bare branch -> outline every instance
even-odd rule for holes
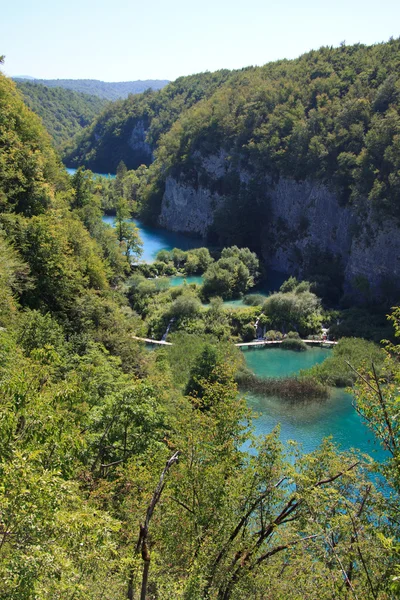
[[[151,500],[147,509],[145,521],[144,525],[140,524],[140,531],[138,540],[136,546],[136,554],[140,551],[144,562],[143,568],[140,600],[146,600],[146,594],[150,562],[151,557],[147,545],[148,528],[155,508],[160,498],[165,485],[165,477],[172,465],[178,461],[179,451],[176,451],[167,462],[162,472],[158,483],[156,487]],[[128,600],[133,600],[133,590],[134,572],[132,568],[129,578],[127,596]]]

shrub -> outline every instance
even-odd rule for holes
[[[308,349],[306,344],[300,339],[294,338],[285,338],[282,342],[280,347],[283,349],[289,350],[300,351],[305,351]]]
[[[332,350],[332,354],[322,363],[314,366],[310,370],[301,371],[301,374],[314,377],[324,384],[340,387],[344,387],[353,385],[357,377],[354,371],[347,363],[350,363],[357,371],[364,363],[368,368],[373,362],[378,372],[378,374],[385,358],[385,353],[377,344],[362,339],[352,338],[343,338],[339,342]]]
[[[280,331],[274,330],[270,330],[266,332],[265,337],[267,340],[274,341],[278,341],[283,339],[283,335]]]
[[[289,339],[300,339],[300,336],[298,332],[290,331],[289,333],[288,331],[286,338]]]
[[[252,295],[248,295],[244,296],[243,301],[244,304],[250,306],[262,306],[266,299],[266,297],[260,294],[250,294]]]

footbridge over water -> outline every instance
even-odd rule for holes
[[[234,345],[237,347],[243,348],[246,347],[261,347],[281,344],[283,340],[254,340],[256,341],[237,343]],[[164,340],[156,340],[149,338],[145,338],[136,336],[132,336],[132,338],[138,341],[141,341],[148,344],[166,346],[172,346],[173,344]],[[311,345],[316,345],[320,346],[331,347],[337,344],[337,341],[329,341],[321,339],[322,340],[301,340],[305,343]]]

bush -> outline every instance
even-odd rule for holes
[[[283,335],[280,331],[274,330],[270,330],[266,332],[265,337],[267,340],[274,341],[278,341],[283,339]]]
[[[286,339],[300,339],[300,334],[299,336],[298,332],[291,331],[287,333]]]
[[[247,342],[251,341],[255,339],[255,327],[251,323],[247,323],[242,329],[241,335],[242,337],[243,342]]]
[[[260,294],[250,294],[252,295],[248,295],[244,296],[243,301],[244,304],[250,306],[262,306],[266,299],[266,297]]]
[[[290,338],[286,337],[282,342],[280,346],[282,349],[298,351],[305,351],[308,349],[306,344],[300,339],[294,338]]]
[[[169,310],[169,314],[171,318],[181,319],[184,318],[194,318],[200,313],[201,309],[201,304],[199,300],[195,297],[191,295],[181,295],[174,301]]]
[[[333,349],[331,355],[323,363],[313,366],[310,370],[301,371],[301,374],[314,377],[323,384],[340,387],[352,386],[356,380],[357,376],[350,366],[346,363],[350,363],[357,371],[364,363],[368,368],[373,362],[379,374],[379,372],[386,355],[384,351],[376,344],[362,339],[352,338],[343,338],[339,342]]]
[[[290,328],[298,329],[301,335],[304,336],[319,331],[321,326],[322,318],[320,306],[320,302],[316,295],[306,290],[302,290],[297,293],[297,287],[294,291],[274,293],[266,299],[261,310],[271,319],[272,324],[276,327],[284,330]]]

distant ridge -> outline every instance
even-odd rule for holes
[[[143,80],[120,82],[104,82],[99,80],[89,79],[38,79],[27,76],[14,77],[16,81],[27,80],[44,85],[48,87],[60,87],[74,91],[97,96],[104,99],[113,100],[128,98],[129,94],[139,94],[150,88],[154,90],[159,90],[170,82],[167,80]]]

